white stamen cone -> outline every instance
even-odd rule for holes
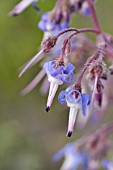
[[[54,86],[54,84],[56,83],[52,82],[51,81],[50,86],[48,98],[51,96]]]
[[[50,86],[51,91],[49,91],[49,96],[48,97],[46,111],[48,112],[49,111],[54,98],[57,91],[59,85],[55,83],[52,82],[51,86],[50,84],[51,88]]]
[[[73,130],[75,122],[77,115],[78,109],[75,107],[70,107],[69,119],[68,124],[68,131],[66,136],[69,137],[72,135]]]
[[[33,57],[25,66],[22,70],[19,75],[19,77],[21,77],[25,71],[29,69],[32,65],[37,64],[35,63],[39,61],[37,60],[39,57],[44,51],[44,49],[43,49]]]
[[[33,1],[34,0],[23,0],[15,6],[12,10],[12,11],[9,12],[9,15],[17,15],[24,11]]]
[[[70,154],[69,156],[69,153],[66,157],[64,162],[61,168],[59,169],[62,170],[70,170],[74,162],[75,161],[73,156]]]

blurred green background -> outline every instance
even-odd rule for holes
[[[0,3],[0,170],[43,170],[47,169],[52,170],[58,170],[61,162],[54,164],[51,159],[53,154],[65,144],[79,137],[87,131],[88,131],[88,127],[82,130],[75,130],[73,135],[71,139],[66,138],[65,136],[67,128],[68,113],[66,109],[63,109],[57,101],[57,96],[51,111],[47,114],[45,113],[46,97],[41,95],[39,91],[40,83],[32,92],[25,96],[20,96],[21,89],[27,85],[37,73],[37,66],[36,66],[25,74],[21,79],[18,78],[19,68],[29,59],[36,53],[42,39],[43,34],[37,27],[38,21],[40,20],[40,16],[31,6],[27,9],[20,15],[16,17],[9,17],[8,13],[16,4],[19,0],[1,0]],[[103,30],[113,35],[113,0],[104,1],[106,0],[99,0],[96,5],[97,11],[101,25],[103,28]],[[92,25],[91,19],[89,17],[85,18],[78,15],[72,16],[72,26],[75,26],[76,28],[80,28]],[[56,1],[51,0],[48,0],[37,3],[43,12],[51,10],[54,5]],[[105,121],[110,120],[106,115]]]

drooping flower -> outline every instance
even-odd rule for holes
[[[65,144],[64,148],[63,148],[59,151],[53,156],[53,160],[56,161],[60,160],[61,158],[65,156],[65,159],[61,168],[59,169],[62,170],[77,170],[80,165],[82,165],[82,170],[87,170],[88,168],[88,155],[84,150],[78,151],[76,147],[75,143],[70,143],[66,145]]]
[[[23,0],[15,6],[9,13],[9,15],[14,15],[15,16],[23,12],[29,5],[33,5],[33,7],[37,10],[39,10],[39,7],[38,9],[36,2],[39,0]]]
[[[50,62],[46,62],[44,65],[44,70],[46,71],[48,78],[48,79],[50,83],[49,95],[48,97],[46,111],[49,111],[50,108],[55,95],[59,85],[62,85],[64,83],[68,84],[72,83],[74,79],[74,75],[73,72],[75,68],[75,66],[74,65],[69,63],[69,64],[65,66],[66,65],[61,64],[61,66],[58,62],[58,64],[54,61],[48,61]]]
[[[75,88],[71,86],[69,87],[65,90],[61,92],[60,93],[58,97],[58,99],[60,103],[64,103],[67,102],[67,106],[70,107],[69,119],[68,124],[68,128],[67,135],[65,136],[70,137],[72,134],[74,126],[78,111],[81,110],[82,110],[82,113],[85,117],[87,110],[88,105],[89,107],[90,101],[90,95],[86,94],[83,94],[79,91],[75,89],[73,89]]]

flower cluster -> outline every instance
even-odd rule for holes
[[[103,32],[100,26],[96,13],[94,6],[96,1],[94,0],[58,0],[52,10],[48,12],[44,12],[41,17],[41,19],[38,24],[38,28],[42,30],[44,34],[43,40],[41,44],[41,50],[29,61],[26,64],[18,76],[20,77],[29,69],[36,64],[46,56],[47,60],[45,61],[42,69],[29,85],[24,89],[23,88],[22,94],[25,94],[29,92],[45,77],[43,85],[42,84],[43,93],[49,91],[46,108],[47,113],[50,109],[54,98],[58,90],[59,85],[67,84],[65,85],[69,86],[64,90],[60,92],[58,96],[58,100],[61,104],[66,103],[69,108],[70,108],[68,126],[67,137],[71,137],[74,127],[76,121],[79,127],[83,127],[86,123],[88,119],[92,121],[99,120],[105,111],[109,102],[109,95],[108,91],[111,89],[108,89],[109,78],[113,73],[112,63],[107,71],[107,65],[104,58],[110,61],[113,57],[113,38],[109,35]],[[70,22],[72,14],[77,14],[75,13],[79,13],[83,15],[92,17],[94,24],[94,28],[84,28],[82,29],[70,28]],[[40,10],[37,6],[37,0],[22,0],[10,13],[10,15],[17,15],[21,13],[25,8],[32,4],[35,9]],[[90,41],[83,33],[92,33],[96,35],[97,39],[95,43]],[[89,56],[90,52],[94,54],[90,58]],[[76,66],[76,74],[73,73]],[[51,59],[48,59],[48,56],[51,56]]]
[[[44,65],[44,69],[47,74],[49,82],[50,82],[50,87],[48,99],[47,103],[46,112],[47,110],[47,113],[50,108],[54,97],[58,88],[58,86],[63,84],[64,83],[70,84],[71,83],[74,81],[74,77],[73,70],[75,69],[74,65],[73,65],[69,63],[68,64],[67,66],[64,66],[63,63],[57,63],[54,61],[48,61],[50,62],[46,62]]]
[[[58,101],[62,104],[66,103],[69,108],[69,113],[68,128],[66,136],[71,137],[75,126],[79,128],[83,128],[87,122],[94,123],[100,120],[109,107],[113,100],[113,92],[112,88],[113,80],[113,37],[102,30],[96,14],[95,5],[96,0],[57,0],[55,5],[51,11],[41,12],[37,5],[38,0],[23,0],[15,6],[8,15],[17,15],[24,11],[31,4],[38,13],[42,16],[38,24],[38,28],[43,32],[43,39],[40,47],[40,51],[30,60],[25,64],[19,75],[20,78],[29,68],[42,61],[43,65],[41,70],[27,87],[22,90],[23,95],[29,92],[44,78],[41,88],[42,94],[48,93],[48,97],[46,107],[46,111],[48,112],[52,106],[53,101],[58,92]],[[106,170],[113,170],[113,163],[107,154],[111,148],[111,144],[108,136],[113,129],[113,124],[111,123],[88,135],[75,142],[69,143],[54,155],[53,160],[58,161],[64,156],[65,158],[64,162],[60,170],[98,170],[103,167]],[[78,29],[76,28],[71,28],[71,24],[72,14],[76,14],[78,13],[85,17],[90,16],[93,22],[94,27]],[[91,33],[95,35],[95,41],[91,41],[84,33]],[[63,90],[59,92],[60,88],[61,84]],[[63,88],[63,84],[67,87]]]
[[[99,170],[100,168],[104,168],[107,170],[112,170],[113,166],[113,164],[108,158],[107,153],[110,151],[111,147],[110,142],[112,142],[108,139],[108,135],[113,131],[113,124],[108,124],[98,130],[87,136],[81,138],[77,141],[67,144],[59,151],[53,156],[53,161],[58,161],[63,157],[65,157],[65,159],[62,166],[61,166],[60,170],[78,170],[80,166],[81,168],[81,170]]]

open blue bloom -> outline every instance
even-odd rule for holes
[[[113,162],[109,161],[108,159],[104,159],[102,162],[102,166],[107,170],[113,170]]]
[[[38,22],[38,26],[42,31],[46,32],[47,31],[55,31],[55,33],[57,33],[67,28],[69,28],[69,23],[65,22],[60,24],[52,23],[54,22],[49,21],[49,14],[48,13],[44,13],[42,16],[42,17],[39,23]]]
[[[73,131],[74,125],[77,115],[78,111],[81,110],[83,115],[85,116],[86,115],[87,107],[89,106],[90,102],[90,95],[86,94],[84,94],[80,93],[77,89],[76,91],[72,86],[70,87],[69,87],[65,90],[60,92],[59,97],[58,95],[58,100],[60,103],[64,103],[67,102],[67,106],[70,107],[70,112],[69,116],[68,129],[67,136],[70,137]]]
[[[48,111],[49,110],[52,103],[54,97],[58,88],[58,86],[64,83],[70,84],[71,83],[74,81],[74,76],[73,72],[75,68],[75,66],[74,65],[69,63],[68,65],[64,66],[63,65],[61,66],[56,65],[56,62],[54,61],[48,61],[50,62],[46,62],[44,65],[44,69],[47,74],[49,82],[50,82],[50,87],[49,94],[48,98],[46,111]]]
[[[69,64],[65,66],[61,65],[63,66],[56,66],[56,62],[54,61],[48,61],[50,62],[46,62],[44,65],[44,69],[46,72],[49,78],[51,76],[53,77],[61,80],[65,83],[69,84],[73,82],[74,80],[74,76],[73,72],[75,68],[75,66],[73,64],[69,63]]]
[[[53,156],[53,160],[56,161],[60,160],[61,158],[65,156],[65,160],[60,170],[65,170],[63,169],[70,170],[77,170],[80,164],[81,166],[82,164],[82,170],[87,170],[88,168],[88,154],[84,151],[79,152],[77,151],[75,143],[70,143],[66,145],[64,145],[66,146],[59,151]]]

